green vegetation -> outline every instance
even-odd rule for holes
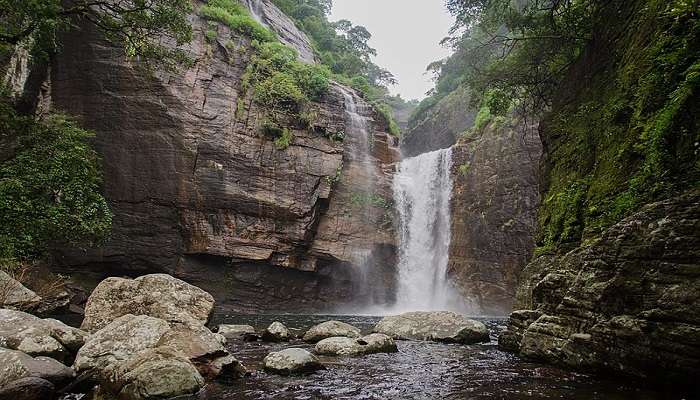
[[[281,149],[287,148],[291,142],[291,133],[272,132],[280,129],[281,125],[300,124],[305,128],[312,126],[315,118],[315,113],[308,109],[309,103],[323,95],[329,88],[331,73],[325,66],[300,62],[295,50],[277,41],[275,35],[252,18],[246,8],[235,0],[212,0],[199,10],[201,16],[225,24],[234,31],[247,36],[252,40],[253,55],[248,65],[242,84],[242,95],[237,105],[237,115],[241,114],[245,106],[243,100],[250,92],[254,101],[266,110],[268,115],[261,128],[267,134],[273,133],[276,138],[276,146]]]
[[[428,69],[436,75],[437,83],[432,95],[421,103],[412,117],[412,123],[420,121],[443,99],[456,92],[467,90],[471,95],[472,106],[478,113],[470,135],[489,124],[503,122],[503,116],[515,112],[522,116],[541,119],[541,132],[548,144],[546,189],[540,214],[539,251],[553,250],[562,244],[588,240],[647,203],[674,195],[690,187],[700,187],[700,135],[698,88],[700,84],[700,26],[696,0],[633,0],[624,5],[596,0],[553,2],[545,0],[514,2],[507,0],[447,0],[448,8],[456,18],[453,35],[444,41],[456,51],[449,59],[431,64]],[[590,80],[569,79],[574,74],[581,76],[581,71],[595,71]],[[600,39],[596,42],[589,40],[595,32]]]
[[[37,121],[30,117],[18,116],[8,101],[0,101],[0,142],[14,144],[1,152],[4,160],[0,165],[0,259],[30,259],[42,256],[52,243],[79,245],[84,243],[94,244],[107,237],[111,224],[111,215],[106,202],[100,192],[101,176],[98,157],[87,141],[92,134],[79,128],[65,116],[53,115],[42,121]]]
[[[207,4],[201,7],[199,11],[200,15],[211,20],[217,21],[226,25],[233,31],[249,37],[254,40],[262,42],[270,42],[275,40],[275,35],[252,18],[245,6],[235,0],[209,0]]]
[[[690,1],[674,1],[638,0],[639,12],[632,15],[635,29],[622,32],[622,41],[617,52],[608,56],[615,84],[611,85],[609,79],[600,78],[584,89],[570,84],[578,98],[578,102],[557,107],[542,123],[550,135],[559,138],[552,156],[553,166],[548,177],[550,182],[540,217],[541,231],[540,245],[549,249],[560,243],[591,238],[647,203],[672,196],[688,188],[700,186],[700,124],[696,117],[700,109],[700,26],[698,13]]]
[[[380,115],[386,120],[388,128],[391,134],[400,135],[400,130],[394,118],[393,111],[390,105],[400,99],[391,97],[386,86],[395,84],[396,80],[390,72],[379,67],[371,61],[371,57],[376,55],[376,51],[367,44],[372,35],[363,26],[354,26],[350,21],[344,20],[331,23],[328,19],[332,4],[330,0],[272,0],[276,5],[296,22],[297,26],[309,36],[321,62],[331,71],[337,81],[352,87],[361,93],[368,102],[373,105]]]
[[[191,9],[191,2],[187,0],[177,0],[118,2],[103,0],[76,0],[69,2],[58,0],[30,0],[26,1],[8,0],[0,0],[0,50],[30,41],[33,43],[33,51],[35,55],[47,56],[57,50],[57,39],[59,32],[74,28],[71,19],[78,18],[95,26],[108,40],[123,45],[127,55],[171,67],[188,60],[183,51],[166,48],[160,44],[163,37],[169,38],[179,45],[189,42],[191,38],[191,27],[186,17]]]

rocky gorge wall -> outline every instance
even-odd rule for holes
[[[597,241],[562,255],[544,255],[535,259],[526,269],[518,291],[517,310],[511,315],[509,330],[500,337],[500,345],[526,357],[597,372],[604,371],[647,378],[667,383],[690,383],[700,372],[700,355],[698,351],[700,332],[700,266],[700,193],[696,190],[685,195],[649,205],[639,212],[610,228]]]
[[[476,116],[476,112],[471,105],[469,92],[465,87],[461,86],[418,115],[413,115],[408,124],[408,128],[403,134],[401,146],[402,154],[406,157],[412,157],[422,153],[447,148],[455,144],[463,132],[472,127]]]
[[[544,146],[542,177],[543,203],[539,211],[537,255],[521,274],[514,314],[510,318],[509,329],[500,339],[501,346],[526,357],[584,370],[638,377],[654,383],[695,385],[700,368],[700,284],[699,165],[697,147],[700,131],[697,118],[698,12],[679,13],[678,3],[638,0],[604,3],[597,9],[595,34],[579,61],[572,66],[539,130]]]
[[[404,158],[442,148],[452,147],[452,170],[453,190],[451,202],[451,241],[449,249],[448,273],[462,294],[469,309],[475,314],[488,315],[507,315],[512,311],[519,274],[529,261],[534,248],[537,223],[537,210],[540,201],[539,172],[542,147],[535,125],[530,121],[526,122],[510,117],[492,121],[481,129],[473,128],[476,112],[470,103],[470,95],[465,86],[461,86],[413,118],[413,123],[402,139],[401,148]]]
[[[461,138],[453,148],[453,180],[451,238],[449,253],[449,273],[473,309],[484,315],[508,315],[512,310],[520,272],[530,260],[535,244],[539,195],[538,170],[542,149],[535,125],[511,118],[507,122],[501,123],[492,122],[479,132]]]
[[[252,54],[250,41],[219,25],[216,40],[207,39],[206,32],[212,27],[204,20],[192,15],[194,40],[185,48],[194,64],[174,72],[150,71],[124,57],[122,50],[101,39],[96,32],[87,26],[64,35],[61,52],[52,60],[44,85],[50,88],[51,109],[75,116],[81,125],[96,132],[94,143],[104,166],[104,192],[114,215],[112,237],[98,249],[56,249],[57,270],[76,274],[88,287],[109,275],[138,275],[151,272],[167,272],[207,289],[230,311],[325,310],[364,294],[357,288],[351,252],[376,253],[376,260],[392,259],[395,247],[392,227],[379,220],[385,209],[376,210],[369,219],[353,211],[353,202],[347,202],[359,185],[353,162],[344,163],[356,142],[349,136],[343,143],[328,137],[347,130],[345,97],[340,87],[333,84],[328,93],[310,107],[316,118],[309,129],[288,126],[293,135],[289,147],[282,149],[258,129],[266,114],[249,96],[242,98],[242,77]],[[392,168],[399,155],[393,137],[386,133],[386,122],[367,106],[378,192],[390,193]],[[273,20],[294,26],[278,9]],[[383,269],[373,283],[388,279]],[[353,92],[356,102],[364,101]],[[267,15],[273,5],[266,3]]]

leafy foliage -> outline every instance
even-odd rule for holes
[[[368,45],[371,35],[365,27],[353,25],[350,21],[342,20],[335,22],[328,22],[328,16],[332,7],[332,0],[272,0],[280,9],[295,20],[297,26],[309,36],[322,63],[327,66],[334,75],[335,79],[358,90],[375,108],[387,122],[390,133],[398,135],[400,130],[394,119],[392,108],[387,103],[389,92],[386,86],[395,84],[396,80],[390,72],[378,66],[372,62],[371,57],[376,55],[376,50]]]
[[[191,2],[187,0],[143,0],[123,1],[95,0],[76,0],[69,2],[58,0],[0,0],[0,44],[16,45],[30,38],[34,41],[34,49],[37,54],[46,55],[58,49],[57,34],[62,30],[71,29],[74,18],[91,24],[98,28],[107,39],[123,45],[129,57],[139,57],[171,66],[175,63],[186,61],[186,57],[182,51],[166,48],[160,44],[165,37],[180,45],[191,41],[191,27],[186,17],[191,9]]]
[[[606,7],[604,15],[615,16],[598,22],[609,27],[607,34],[619,37],[615,53],[602,52],[595,47],[591,51],[599,57],[609,58],[603,65],[609,73],[599,76],[584,87],[569,82],[561,89],[575,96],[576,102],[557,105],[543,121],[544,130],[552,138],[547,191],[540,216],[541,236],[538,243],[545,249],[555,247],[562,243],[590,239],[647,203],[672,196],[689,188],[700,186],[700,127],[697,117],[700,108],[700,24],[697,9],[688,1],[637,0],[630,19],[631,29],[611,23],[619,14],[612,4]]]
[[[229,27],[232,31],[240,33],[260,42],[270,42],[275,40],[275,35],[252,18],[245,6],[235,0],[212,0],[200,8],[199,14],[206,18],[223,23]]]
[[[92,134],[77,127],[72,121],[61,115],[52,115],[44,121],[36,121],[30,117],[18,116],[5,100],[0,105],[0,131],[7,141],[15,142],[16,146],[8,158],[0,164],[0,258],[30,258],[42,255],[49,245],[59,240],[71,244],[96,243],[105,238],[111,228],[111,214],[107,204],[100,192],[101,177],[98,158],[88,142]]]

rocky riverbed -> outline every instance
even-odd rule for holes
[[[52,319],[43,319],[21,311],[0,308],[0,399],[42,400],[46,399],[139,400],[177,398],[234,400],[239,399],[546,399],[690,399],[675,388],[670,391],[646,388],[639,382],[608,381],[526,361],[498,349],[497,338],[505,328],[506,320],[497,318],[470,319],[452,312],[414,312],[388,317],[313,315],[228,315],[214,313],[215,302],[207,292],[170,276],[161,274],[144,276],[136,279],[110,278],[103,281],[89,297],[80,329]]]

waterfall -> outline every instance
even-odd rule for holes
[[[265,19],[263,15],[263,7],[262,0],[246,0],[246,4],[250,12],[252,17],[259,23],[265,26],[267,26]]]
[[[403,160],[394,179],[394,196],[400,218],[399,225],[399,253],[397,301],[396,308],[400,311],[410,311],[421,310],[428,311],[447,310],[464,312],[464,303],[457,291],[448,279],[447,270],[451,236],[450,205],[452,188],[451,169],[451,149],[443,149]]]
[[[361,163],[364,171],[364,189],[367,193],[371,193],[374,189],[375,169],[375,162],[371,154],[372,148],[372,138],[370,130],[370,119],[371,107],[363,101],[358,101],[355,94],[343,87],[338,87],[344,98],[346,119],[346,139],[351,142],[351,148],[350,157],[352,162]]]

